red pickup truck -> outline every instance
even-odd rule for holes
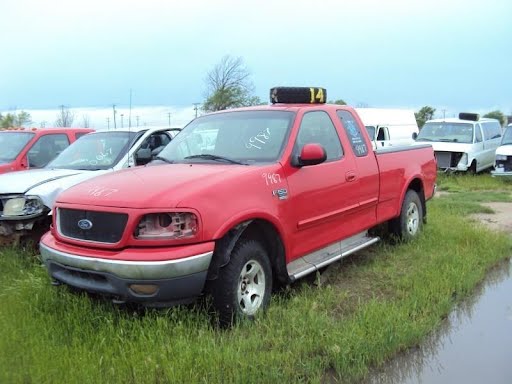
[[[274,88],[271,93],[273,105],[228,110],[199,117],[191,122],[160,154],[157,160],[145,167],[130,169],[95,178],[73,187],[59,195],[54,209],[52,230],[43,237],[40,244],[42,258],[55,284],[63,283],[82,290],[103,294],[119,302],[135,302],[150,306],[172,305],[191,301],[203,293],[210,293],[221,323],[228,324],[237,318],[251,318],[268,305],[273,284],[291,282],[378,241],[367,230],[388,221],[391,232],[408,241],[419,233],[426,216],[426,201],[432,197],[435,189],[436,167],[432,146],[387,147],[374,151],[363,124],[352,107],[323,104],[326,92],[321,88]]]
[[[77,128],[9,128],[5,129],[0,129],[0,174],[15,171],[23,170],[31,168],[42,168],[73,142],[81,136],[94,131],[93,129]]]

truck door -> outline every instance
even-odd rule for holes
[[[358,180],[355,170],[355,161],[353,156],[342,147],[337,131],[329,115],[323,111],[311,111],[304,114],[296,137],[292,156],[297,156],[304,145],[310,143],[317,143],[323,146],[327,155],[326,161],[318,165],[299,167],[293,167],[289,162],[283,168],[287,179],[289,191],[287,204],[288,208],[289,227],[292,239],[291,244],[291,259],[298,257],[323,247],[343,237],[349,236],[353,230],[351,223],[355,217],[353,213],[358,207]]]

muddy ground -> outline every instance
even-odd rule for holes
[[[471,216],[473,218],[481,222],[485,225],[489,227],[490,229],[503,231],[509,234],[512,234],[512,203],[493,202],[491,203],[480,203],[484,206],[491,208],[495,213],[491,214],[475,214]]]

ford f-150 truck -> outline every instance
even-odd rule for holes
[[[0,174],[32,168],[41,168],[45,166],[61,152],[78,138],[95,130],[83,128],[9,128],[5,129],[0,129]]]
[[[277,88],[271,89],[272,105],[228,110],[202,116],[192,121],[159,155],[159,159],[145,166],[112,173],[77,185],[60,194],[55,205],[52,230],[43,236],[40,245],[42,258],[55,284],[62,284],[111,297],[118,302],[134,302],[149,306],[162,306],[188,302],[204,293],[212,294],[212,302],[222,324],[229,324],[236,318],[251,318],[267,306],[273,284],[291,282],[380,240],[367,232],[380,223],[388,222],[391,232],[406,240],[414,238],[419,232],[426,216],[426,201],[432,197],[435,189],[436,165],[431,145],[380,148],[375,151],[360,119],[352,107],[323,104],[327,92],[322,88]]]
[[[21,240],[30,240],[37,244],[42,234],[49,229],[51,221],[51,212],[56,196],[65,189],[78,183],[93,177],[132,166],[145,164],[152,159],[151,155],[166,145],[180,129],[176,128],[160,127],[147,128],[139,127],[96,132],[85,136],[68,147],[44,168],[11,173],[0,175],[0,245],[18,245]]]

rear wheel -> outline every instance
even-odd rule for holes
[[[240,240],[232,251],[229,263],[221,269],[217,280],[213,282],[212,293],[214,307],[217,313],[221,325],[228,326],[237,320],[254,318],[256,314],[261,312],[269,305],[272,286],[272,268],[265,248],[258,242],[254,240]]]
[[[404,241],[408,241],[418,236],[421,231],[423,220],[423,210],[421,200],[417,192],[413,190],[408,190],[405,196],[401,209],[400,216],[397,218],[390,221],[390,232],[401,240]]]

